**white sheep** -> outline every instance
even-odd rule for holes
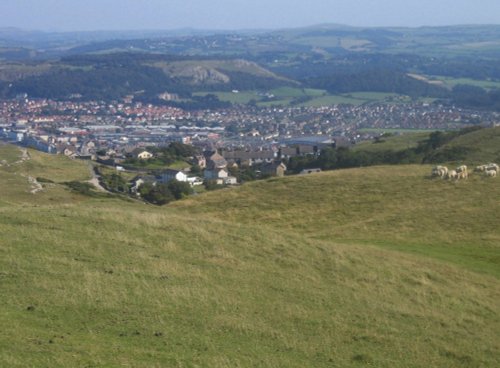
[[[487,165],[480,165],[475,167],[474,172],[485,172],[487,169]]]
[[[444,166],[437,166],[432,169],[431,175],[434,177],[438,176],[438,177],[442,178],[446,178],[446,177],[448,173],[448,168]]]
[[[486,166],[486,171],[495,171],[497,174],[500,170],[499,165],[495,163],[488,163],[488,164],[484,166]]]
[[[452,179],[458,179],[458,173],[454,170],[450,170],[447,175],[447,178],[451,180]]]
[[[493,170],[486,170],[485,173],[486,176],[489,177],[496,177],[497,175],[497,171]]]

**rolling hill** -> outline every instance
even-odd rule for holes
[[[338,101],[353,103],[359,102],[341,98],[344,93],[371,92],[398,94],[416,100],[423,97],[468,108],[492,110],[499,110],[499,92],[500,69],[498,61],[500,55],[499,26],[491,25],[407,28],[383,28],[355,27],[327,24],[303,28],[268,31],[162,31],[55,33],[25,32],[14,29],[0,29],[0,98],[11,98],[24,92],[32,97],[65,99],[75,95],[87,100],[114,100],[136,93],[143,102],[158,103],[157,95],[167,92],[181,96],[178,107],[185,103],[191,108],[217,107],[228,106],[227,99],[218,100],[214,96],[236,89],[247,93],[266,92],[277,88],[296,86],[303,88],[325,90],[329,95],[318,98],[285,99],[268,102],[272,105],[304,104],[314,106],[330,105]],[[201,98],[203,92],[216,92],[209,98]]]
[[[413,165],[343,170],[250,183],[239,188],[206,193],[161,208],[98,193],[86,196],[70,191],[63,182],[88,180],[89,171],[85,164],[32,151],[22,155],[16,147],[2,145],[0,149],[0,289],[0,365],[12,367],[119,366],[150,367],[176,366],[183,367],[306,367],[427,367],[431,366],[490,367],[499,365],[498,333],[500,326],[499,233],[500,186],[497,178],[489,180],[477,175],[459,183],[429,179],[430,166]],[[43,190],[30,194],[34,184],[28,179],[44,177]]]
[[[0,64],[0,97],[13,97],[20,93],[27,93],[30,97],[43,98],[67,99],[72,95],[79,95],[84,99],[118,99],[131,94],[141,95],[147,98],[155,98],[160,94],[166,92],[174,93],[189,97],[191,92],[207,90],[219,90],[230,91],[234,89],[269,89],[298,83],[278,75],[250,61],[242,59],[221,58],[217,59],[169,56],[129,53],[113,53],[102,55],[82,55],[65,58],[59,61],[36,63],[8,63]]]

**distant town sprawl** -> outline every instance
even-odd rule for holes
[[[250,106],[241,106],[218,110],[185,111],[174,107],[149,105],[130,101],[112,103],[96,102],[64,102],[45,99],[29,99],[22,96],[16,99],[0,102],[0,136],[4,139],[20,143],[50,153],[62,153],[69,148],[76,155],[88,156],[100,150],[111,148],[119,154],[146,145],[162,145],[174,141],[206,148],[242,149],[248,151],[275,149],[279,146],[298,144],[320,145],[336,137],[353,143],[377,135],[364,129],[376,129],[381,132],[385,129],[445,130],[462,128],[468,125],[495,125],[500,119],[500,114],[493,112],[466,110],[459,108],[425,103],[403,104],[372,104],[359,106],[341,105],[322,107],[277,107],[261,108]],[[92,150],[87,149],[89,140],[93,143]]]

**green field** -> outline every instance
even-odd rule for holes
[[[11,164],[19,160],[20,158],[20,151],[15,149],[13,149],[13,147],[2,142],[0,142],[0,164]]]
[[[352,148],[355,151],[377,152],[391,150],[397,151],[417,147],[419,142],[429,137],[429,132],[405,132],[405,134],[394,136],[386,137],[382,137],[380,142],[370,141],[364,141],[357,144]],[[388,132],[386,129],[384,132]]]
[[[238,93],[230,92],[197,92],[192,95],[199,96],[205,96],[209,94],[215,94],[220,100],[236,104],[247,104],[252,101],[256,101],[258,106],[266,107],[273,106],[288,106],[294,104],[296,99],[305,98],[311,98],[304,102],[300,102],[298,106],[312,106],[316,107],[343,104],[360,105],[368,103],[377,102],[405,103],[410,101],[409,97],[392,93],[374,92],[355,92],[337,95],[329,95],[326,90],[291,87],[281,87],[269,91],[268,93],[274,95],[274,99],[269,99],[255,91],[239,91]]]
[[[306,96],[313,97],[322,96],[328,93],[324,90],[318,89],[303,88],[285,87],[281,87],[273,89],[268,92],[272,94],[278,98],[291,97],[302,97]]]
[[[500,363],[500,303],[500,230],[500,180],[473,175],[466,181],[453,182],[429,179],[430,166],[403,166],[362,168],[252,182],[237,188],[204,193],[161,208],[106,196],[87,197],[70,192],[60,181],[87,179],[88,166],[62,157],[34,153],[29,161],[0,169],[0,366],[5,367],[449,367],[497,367]],[[28,171],[55,181],[36,194],[29,194]],[[10,146],[1,150],[0,155],[14,157],[19,148]]]
[[[213,95],[217,96],[220,101],[225,101],[236,104],[246,104],[253,100],[258,101],[260,98],[255,92],[251,91],[241,91],[237,93],[229,92],[197,92],[192,94],[195,96],[205,96],[209,94],[213,94]]]
[[[220,100],[236,104],[247,104],[252,101],[256,101],[259,106],[276,106],[289,105],[295,98],[306,97],[313,97],[325,95],[327,91],[316,89],[289,87],[280,87],[269,91],[268,93],[274,95],[275,99],[270,100],[263,95],[263,94],[256,91],[239,91],[238,93],[230,92],[197,92],[192,95],[199,96],[205,96],[210,93],[216,95]]]
[[[470,85],[486,89],[487,90],[497,89],[500,88],[500,81],[479,80],[467,78],[453,78],[438,76],[431,77],[436,80],[441,80],[446,85],[451,88],[459,84]]]

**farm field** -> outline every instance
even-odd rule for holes
[[[263,94],[256,91],[222,92],[197,92],[192,95],[199,96],[205,96],[209,94],[213,94],[217,96],[219,100],[236,104],[247,104],[254,100],[258,106],[264,107],[271,106],[287,106],[291,105],[320,107],[341,104],[361,105],[366,103],[379,102],[404,103],[410,101],[409,97],[392,93],[374,92],[357,92],[335,95],[328,94],[325,90],[318,89],[287,87],[280,87],[267,92],[268,96],[273,94],[274,98],[270,99]],[[304,97],[306,100],[301,102]]]
[[[500,181],[473,174],[467,181],[454,182],[430,179],[430,165],[385,166],[334,171],[248,183],[238,188],[203,193],[159,208],[106,195],[85,196],[69,191],[61,182],[89,179],[88,166],[68,159],[29,151],[33,159],[0,168],[0,326],[0,367],[128,366],[135,367],[310,367],[490,367],[499,366],[500,292],[499,243]],[[29,193],[28,171],[53,181],[36,194]],[[17,146],[0,146],[0,159],[22,157]]]
[[[251,91],[241,91],[237,93],[229,92],[197,92],[192,95],[199,96],[205,96],[209,94],[212,94],[218,97],[219,100],[228,102],[236,104],[248,104],[252,100],[259,100],[260,98],[255,92]]]
[[[487,90],[497,89],[500,88],[500,81],[479,80],[468,78],[453,78],[438,76],[431,77],[436,80],[441,80],[447,86],[451,88],[457,85],[461,84],[470,85],[486,89]]]
[[[311,97],[327,95],[327,91],[319,89],[304,88],[284,87],[273,89],[268,92],[279,98],[288,97],[302,97],[306,96]]]

